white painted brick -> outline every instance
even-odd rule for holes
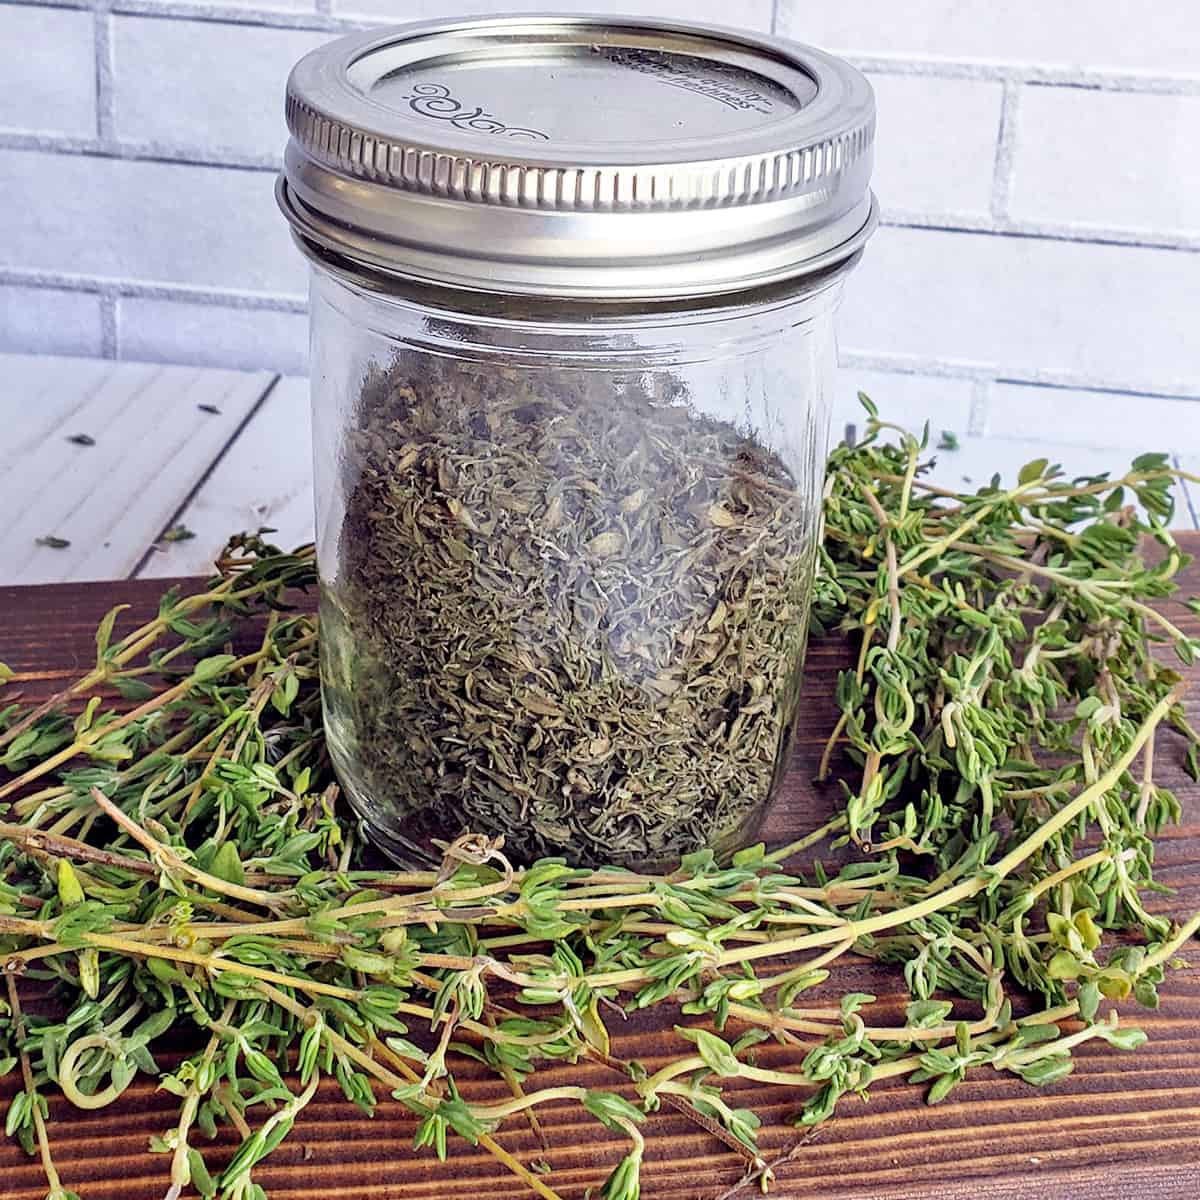
[[[973,388],[970,380],[929,375],[869,370],[844,364],[839,369],[831,429],[831,440],[836,441],[842,437],[847,424],[854,424],[861,435],[867,417],[856,395],[863,391],[875,404],[882,420],[897,424],[918,434],[928,420],[934,441],[944,428],[962,437],[967,430],[970,416]]]
[[[114,23],[115,99],[117,137],[199,150],[215,156],[226,154],[281,157],[287,136],[283,113],[286,78],[292,66],[301,56],[337,35],[205,21],[171,20],[117,16]]]
[[[874,236],[861,264],[848,283],[841,318],[841,345],[847,353],[919,365],[925,360],[987,369],[995,375],[1200,396],[1200,343],[1195,334],[1195,311],[1200,292],[1200,255],[1180,251],[885,226]]]
[[[1106,228],[1120,227],[1159,234],[1200,232],[1200,97],[1113,92],[1065,87],[1028,86],[1020,96],[1019,129],[1010,207],[1013,218]]]
[[[615,3],[610,0],[558,0],[553,3],[515,3],[511,0],[406,0],[401,9],[395,0],[333,0],[333,11],[339,16],[367,16],[393,22],[399,17],[416,20],[458,15],[508,14],[524,11],[552,11],[568,13],[593,13],[607,10],[618,13],[634,10],[642,17],[680,17],[699,22],[710,22],[762,31],[770,30],[772,17],[772,0],[640,0],[636,3]]]
[[[62,355],[97,356],[102,353],[100,298],[94,294],[53,289],[0,285],[0,352],[15,352]]]
[[[95,89],[94,22],[91,12],[35,6],[5,5],[0,12],[0,128],[25,132],[52,133],[83,137],[96,135]]]
[[[864,0],[825,0],[817,5],[809,0],[779,0],[779,31],[786,36],[836,52],[903,59],[945,60],[1042,67],[1068,71],[1090,70],[1194,78],[1200,76],[1200,28],[1194,0],[1154,0],[1149,6],[1136,0],[1053,0],[1049,3],[998,3],[994,0]]]
[[[5,235],[0,241],[0,265],[117,278],[298,295],[305,291],[305,267],[273,202],[273,173],[164,163],[0,150],[0,211]]]
[[[986,218],[990,211],[996,147],[999,133],[1003,85],[997,81],[979,81],[916,75],[870,73],[877,100],[878,124],[875,171],[871,185],[880,199],[885,219],[890,212],[933,214],[961,214]]]
[[[117,304],[120,358],[143,361],[242,368],[264,368],[290,373],[301,373],[307,370],[307,315],[300,313],[229,307],[148,298],[124,297]]]
[[[1049,441],[1085,447],[1121,449],[1135,454],[1151,450],[1200,454],[1200,401],[1105,392],[1003,384],[996,384],[992,390],[986,429],[988,435],[1009,438],[1030,438],[1032,430]]]

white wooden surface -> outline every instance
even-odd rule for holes
[[[267,373],[108,362],[81,359],[5,356],[0,367],[0,531],[0,579],[9,584],[105,579],[129,575],[172,521],[257,405],[273,376]],[[70,545],[59,548],[39,544],[39,538],[65,539]],[[94,438],[94,445],[76,445],[68,439],[81,434]]]
[[[160,544],[138,574],[162,577],[204,573],[232,532],[270,527],[276,531],[267,538],[288,550],[313,539],[313,509],[309,393],[308,379],[282,378],[275,383],[245,432],[229,448],[179,517],[181,522],[197,536],[188,540]]]
[[[69,358],[0,355],[0,584],[205,573],[230,533],[274,527],[270,540],[289,548],[312,539],[313,521],[308,380],[271,374]],[[1070,475],[1119,470],[1142,450],[1174,450],[1181,431],[1138,419],[1075,435],[1081,446],[1035,437],[970,435],[969,384],[951,379],[924,400],[921,386],[896,387],[889,401],[887,381],[864,370],[860,381],[852,372],[835,409],[835,436],[861,415],[851,402],[855,381],[872,394],[886,417],[916,427],[928,416],[935,444],[943,428],[957,435],[959,449],[939,452],[933,478],[945,486],[967,489],[985,484],[996,471],[1010,481],[1027,460],[1044,456],[1061,463]],[[1176,526],[1200,528],[1200,487],[1179,491]],[[160,535],[178,523],[196,536],[168,543]],[[1174,461],[1200,476],[1200,456],[1188,452]],[[71,541],[59,550],[37,545],[37,538],[50,535]],[[76,446],[66,439],[81,432],[96,438],[95,446]],[[1056,397],[1047,391],[1048,414]]]

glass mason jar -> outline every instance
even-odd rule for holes
[[[576,864],[664,867],[702,846],[724,852],[750,840],[786,768],[797,714],[836,358],[832,319],[843,280],[875,222],[868,185],[873,111],[869,86],[849,66],[810,49],[725,31],[651,21],[540,17],[450,21],[341,39],[301,60],[288,84],[290,143],[278,196],[311,266],[311,347],[322,682],[329,750],[340,780],[375,843],[401,861],[437,856],[436,845],[467,831],[499,837],[518,862],[554,854]]]

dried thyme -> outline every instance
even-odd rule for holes
[[[680,398],[649,396],[636,379],[614,392],[612,376],[562,368],[530,373],[404,354],[387,370],[373,370],[364,384],[345,462],[347,507],[336,568],[323,598],[326,691],[335,760],[371,825],[407,847],[469,831],[503,834],[519,859],[562,853],[574,864],[668,865],[699,845],[731,848],[745,839],[787,757],[798,695],[816,520],[783,462],[733,425],[700,416]]]

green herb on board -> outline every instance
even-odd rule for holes
[[[948,430],[942,430],[936,449],[944,451],[957,451],[960,447],[960,443],[956,434]]]
[[[50,1096],[93,1110],[113,1103],[143,1075],[155,1081],[164,1108],[149,1148],[162,1154],[168,1193],[260,1200],[273,1153],[321,1090],[369,1112],[394,1100],[410,1111],[416,1151],[447,1157],[464,1141],[482,1146],[543,1200],[576,1186],[502,1148],[497,1131],[549,1104],[568,1105],[628,1143],[599,1193],[611,1200],[636,1200],[655,1111],[669,1105],[738,1155],[744,1181],[769,1185],[797,1149],[767,1158],[751,1104],[764,1088],[793,1090],[799,1138],[836,1115],[842,1101],[908,1079],[939,1104],[980,1069],[1044,1088],[1064,1079],[1090,1041],[1132,1051],[1145,1035],[1118,1013],[1169,1003],[1169,981],[1200,921],[1151,910],[1155,840],[1180,814],[1161,769],[1181,761],[1196,774],[1199,737],[1181,706],[1182,681],[1164,655],[1197,661],[1196,610],[1171,597],[1187,559],[1168,532],[1176,473],[1163,455],[1144,455],[1120,474],[1067,479],[1047,461],[1029,463],[1017,480],[958,495],[927,482],[922,442],[878,421],[871,407],[863,442],[831,454],[813,621],[849,650],[837,687],[838,718],[816,770],[839,784],[824,821],[788,845],[690,854],[669,874],[573,869],[554,859],[514,862],[501,839],[469,834],[445,846],[439,866],[404,873],[377,867],[337,789],[322,730],[317,623],[296,601],[316,580],[311,548],[289,555],[244,534],[224,551],[218,575],[194,595],[168,591],[152,618],[117,637],[118,605],[97,628],[95,666],[55,697],[0,709],[0,1076],[12,1076],[5,1129],[42,1160],[54,1200],[70,1196],[54,1162]],[[652,1072],[620,1057],[619,1009],[658,1013],[663,1053]],[[895,972],[888,991],[907,991],[903,1016],[854,987],[850,955]],[[610,1072],[612,1087],[588,1088],[554,1065],[582,1061]],[[239,1148],[220,1170],[207,1149],[216,1132],[233,1133]],[[496,1077],[492,1099],[458,1086],[483,1070]],[[167,1030],[190,1047],[182,1063],[157,1053]]]
[[[161,540],[169,543],[185,541],[195,538],[196,534],[185,525],[181,524],[176,524],[165,531],[161,536]]]

